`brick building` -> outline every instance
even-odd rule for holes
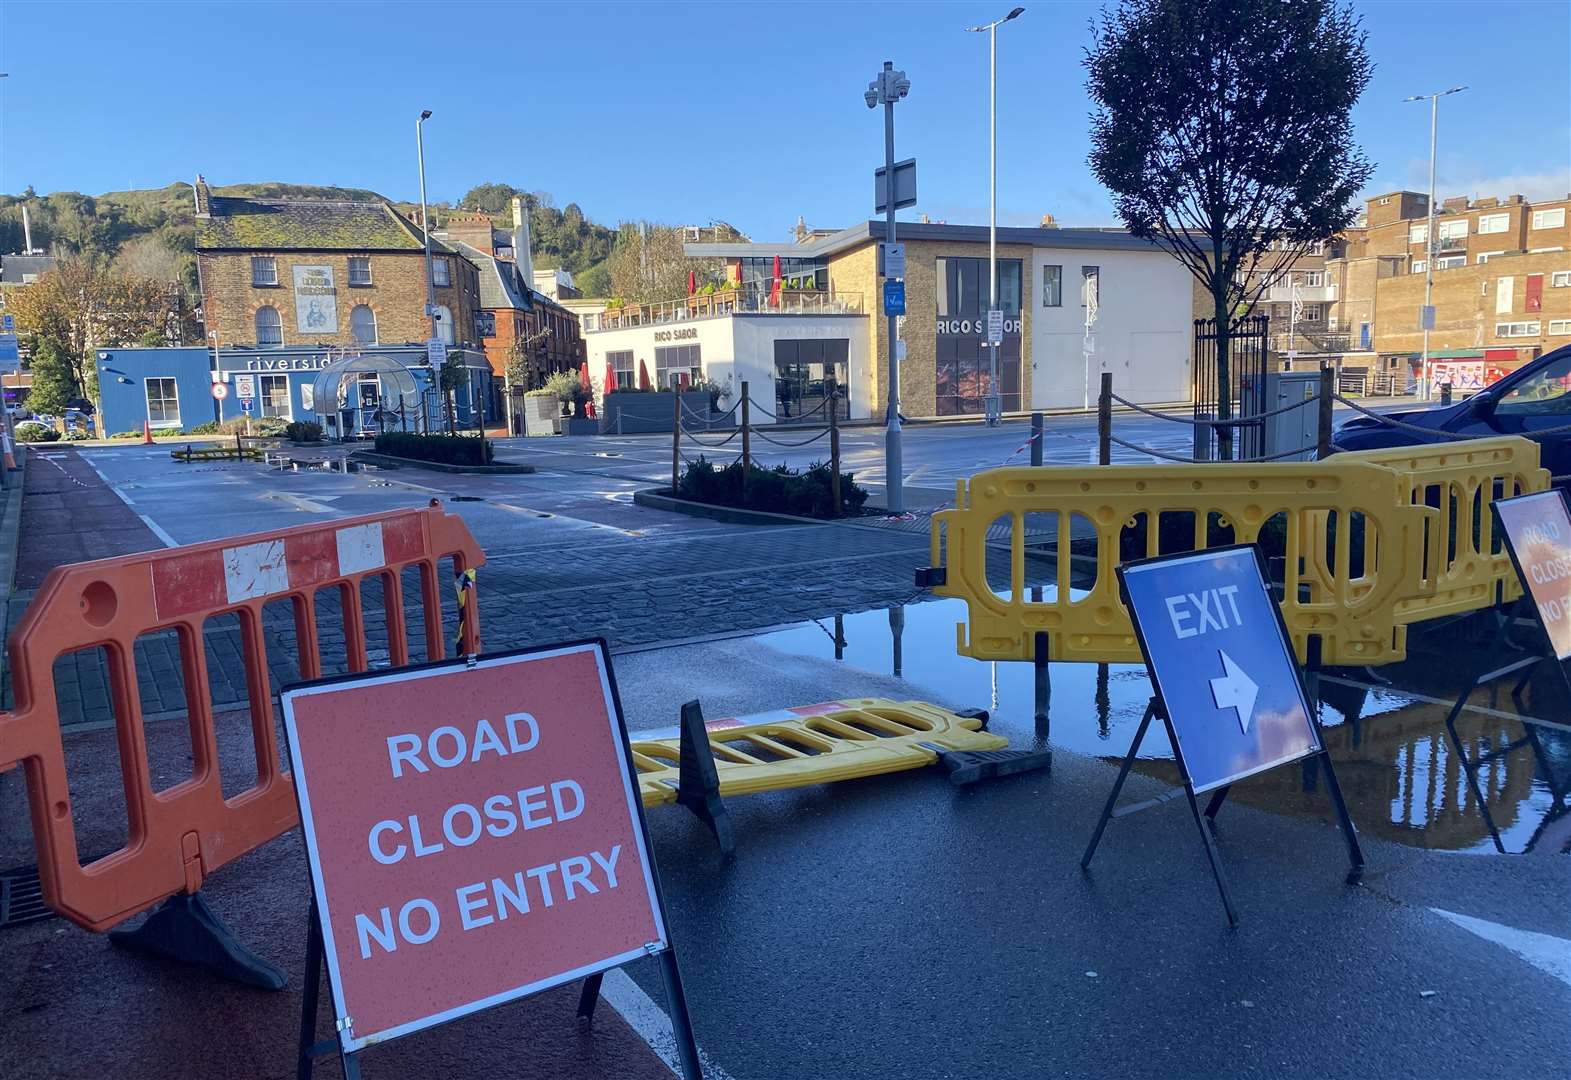
[[[1445,199],[1435,215],[1433,298],[1436,315],[1430,338],[1431,359],[1442,362],[1441,377],[1491,378],[1571,341],[1571,197],[1533,202],[1516,196]],[[1344,370],[1362,370],[1396,385],[1415,379],[1422,364],[1423,333],[1420,321],[1429,253],[1427,196],[1398,190],[1367,199],[1363,223],[1331,242],[1320,265],[1300,264],[1296,273],[1307,279],[1319,273],[1325,329],[1313,340],[1298,340],[1300,360],[1329,362]],[[1273,331],[1286,329],[1277,311],[1273,311]],[[1273,299],[1287,288],[1272,287]]]
[[[211,196],[205,180],[199,176],[195,184],[196,250],[206,329],[222,347],[343,346],[347,347],[425,342],[432,334],[426,306],[426,275],[421,231],[382,201],[268,200]],[[454,346],[476,343],[474,316],[479,298],[479,270],[446,244],[434,239],[432,272],[439,336]]]
[[[498,229],[489,214],[463,211],[449,212],[439,236],[478,271],[478,296],[475,313],[475,340],[479,342],[495,377],[496,413],[510,418],[520,413],[522,396],[557,372],[578,369],[586,357],[578,319],[574,313],[529,285],[534,278],[528,220],[521,198],[512,199],[512,230]],[[515,383],[508,364],[517,355],[520,362],[513,367],[520,377]]]

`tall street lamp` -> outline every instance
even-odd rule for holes
[[[990,297],[989,318],[998,305],[998,285],[996,247],[996,29],[1000,25],[1016,18],[1024,12],[1024,7],[1016,7],[1005,16],[988,24],[966,28],[967,32],[988,33],[990,50],[990,195],[989,228]],[[989,391],[986,406],[986,419],[989,426],[998,424],[1001,413],[1001,401],[999,387],[999,343],[991,340],[992,335],[989,329],[990,361]]]
[[[884,104],[885,153],[886,253],[896,242],[896,197],[894,151],[894,104],[909,93],[910,83],[903,72],[893,69],[892,62],[885,61],[881,70],[864,93],[864,100],[869,110]],[[902,452],[899,401],[899,361],[897,353],[897,315],[887,315],[888,360],[888,393],[886,437],[886,509],[892,514],[903,514]]]
[[[430,325],[430,338],[435,339],[439,336],[436,323],[436,308],[434,294],[434,282],[427,206],[425,173],[423,153],[423,123],[432,116],[432,110],[422,110],[416,123],[421,213],[421,225],[423,237],[426,286],[426,311]]]
[[[1428,201],[1426,224],[1426,271],[1424,307],[1420,318],[1423,334],[1423,354],[1420,393],[1426,400],[1430,397],[1432,376],[1430,353],[1430,334],[1434,321],[1432,294],[1434,266],[1436,250],[1435,231],[1435,187],[1438,105],[1438,98],[1466,90],[1467,86],[1456,86],[1443,91],[1426,95],[1416,95],[1403,98],[1404,102],[1428,100],[1431,105],[1431,146]]]

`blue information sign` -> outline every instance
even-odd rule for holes
[[[1129,565],[1121,573],[1132,616],[1160,700],[1164,705],[1178,744],[1176,750],[1195,793],[1222,787],[1243,778],[1321,751],[1321,744],[1293,654],[1253,547],[1230,547]]]
[[[887,280],[884,284],[884,307],[885,315],[891,317],[906,315],[905,290],[903,280]]]

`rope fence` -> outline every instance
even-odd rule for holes
[[[707,449],[721,449],[740,437],[738,456],[743,472],[744,484],[754,465],[753,438],[786,451],[798,450],[828,438],[833,505],[841,506],[841,474],[837,385],[831,377],[826,382],[827,393],[822,401],[812,409],[797,416],[780,417],[751,399],[748,381],[742,381],[740,399],[731,408],[717,414],[704,414],[689,407],[677,394],[670,429],[673,437],[672,450],[671,493],[676,494],[680,489],[682,465],[693,467],[698,463],[684,452],[683,442]],[[711,441],[701,437],[710,433],[715,418],[725,418],[739,411],[740,423],[723,440]],[[752,415],[754,410],[774,421],[772,435],[755,427]],[[801,422],[828,408],[828,421],[820,425],[805,425]],[[807,435],[799,439],[782,439],[774,436],[787,430]],[[684,414],[705,423],[700,431],[684,423]]]

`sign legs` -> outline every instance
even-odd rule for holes
[[[1088,870],[1108,822],[1113,816],[1117,801],[1156,709],[1156,702],[1154,698],[1148,704],[1132,741],[1130,750],[1122,763],[1095,830],[1081,861],[1082,870]]]
[[[324,949],[316,901],[313,895],[308,915],[308,935],[297,1065],[297,1080],[311,1080],[315,1058],[334,1052],[339,1054],[344,1080],[361,1080],[361,1072],[355,1055],[344,1051],[335,1035],[318,1043],[315,1038],[324,965]]]

